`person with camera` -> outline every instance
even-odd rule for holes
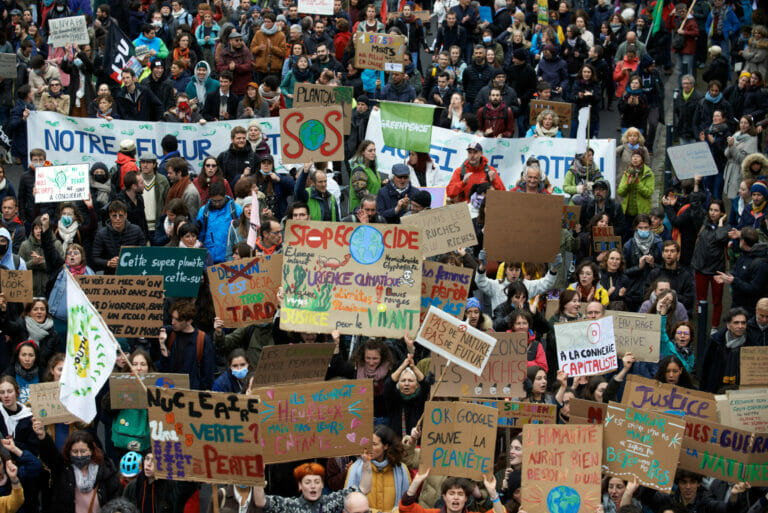
[[[203,125],[207,122],[198,111],[192,109],[192,104],[189,99],[188,95],[184,92],[180,92],[177,96],[175,106],[166,111],[163,117],[163,121],[167,122],[186,123],[198,123]]]

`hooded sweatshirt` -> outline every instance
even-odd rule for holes
[[[210,67],[207,62],[203,60],[197,64],[194,71],[192,80],[188,83],[185,91],[190,99],[198,98],[198,104],[197,111],[202,112],[207,94],[219,89],[220,85],[219,81],[211,78],[210,75]],[[196,70],[200,67],[204,67],[206,71],[205,77],[202,81],[198,78]]]
[[[6,228],[2,227],[0,230],[0,238],[5,238],[8,243],[8,249],[4,255],[0,256],[0,265],[5,266],[6,269],[13,270],[28,270],[23,259],[18,258],[18,267],[15,263],[15,259],[13,258],[12,241],[10,233]]]

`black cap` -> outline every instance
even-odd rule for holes
[[[423,190],[419,190],[412,196],[412,201],[418,204],[424,208],[430,208],[432,200],[430,192]]]
[[[156,59],[152,62],[151,66],[152,68],[163,67],[164,69],[164,64],[162,60],[160,59]]]
[[[595,181],[593,185],[593,189],[598,188],[602,188],[606,190],[610,190],[610,184],[604,179],[599,179]]]

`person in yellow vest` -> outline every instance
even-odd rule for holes
[[[339,208],[335,198],[328,190],[328,177],[324,170],[316,169],[310,173],[309,170],[312,165],[305,165],[299,175],[294,187],[294,199],[307,204],[310,219],[314,221],[331,221],[335,222],[340,220]],[[306,186],[308,177],[311,182],[310,186]]]

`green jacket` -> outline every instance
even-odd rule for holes
[[[272,323],[266,324],[259,324],[237,329],[228,334],[214,334],[213,340],[218,354],[228,355],[233,350],[237,348],[241,348],[245,349],[248,361],[254,366],[258,364],[263,347],[274,345],[272,334]]]
[[[350,181],[352,193],[350,195],[350,206],[349,211],[353,212],[355,208],[359,205],[362,198],[367,194],[371,194],[376,196],[382,185],[381,177],[369,167],[365,165],[359,160],[350,161],[351,176]]]
[[[625,214],[633,216],[642,213],[648,214],[651,207],[651,201],[655,186],[655,179],[653,171],[645,164],[639,175],[640,179],[630,184],[627,183],[629,169],[624,171],[619,185],[617,189],[617,194],[623,197],[622,208]]]

